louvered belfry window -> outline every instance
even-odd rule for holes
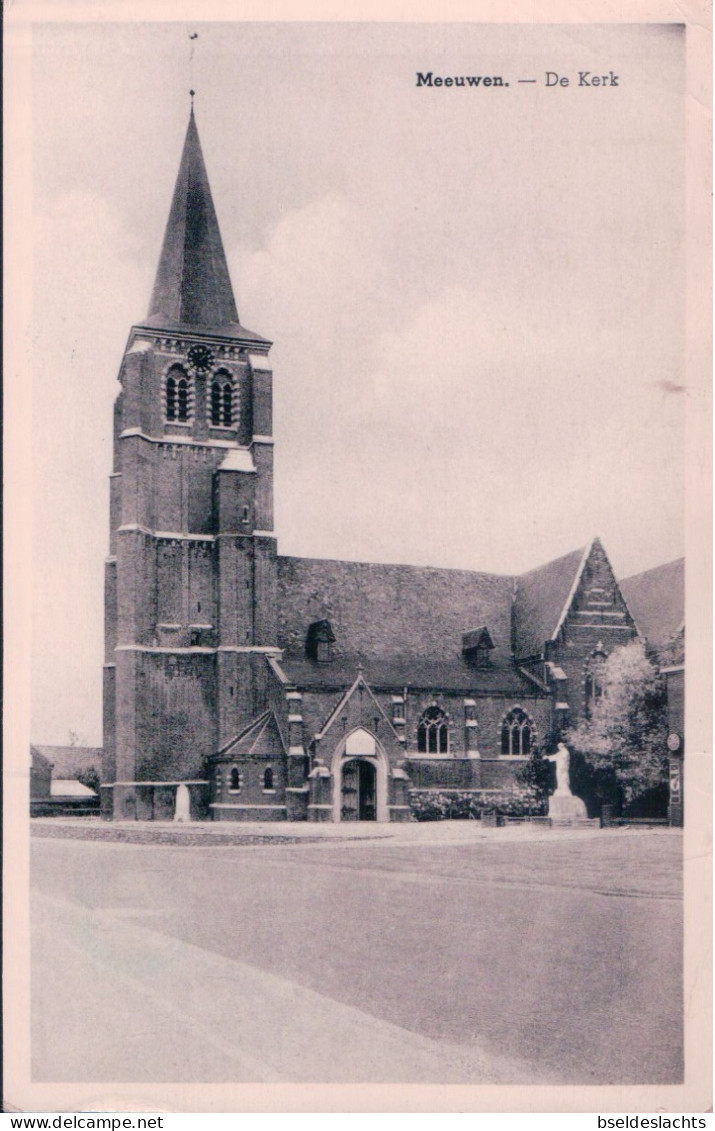
[[[165,416],[167,421],[183,423],[189,421],[190,409],[189,383],[184,371],[179,366],[174,366],[170,371],[166,381],[165,394]]]
[[[234,397],[233,384],[230,376],[226,373],[218,372],[212,381],[210,395],[210,422],[213,427],[232,427],[235,423]]]

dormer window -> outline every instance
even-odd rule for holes
[[[464,659],[473,666],[479,669],[485,669],[491,666],[490,652],[495,648],[486,625],[478,629],[464,634],[462,638],[462,651]]]
[[[310,625],[306,639],[306,654],[308,658],[318,663],[331,663],[333,658],[333,646],[336,639],[328,620],[320,620]]]

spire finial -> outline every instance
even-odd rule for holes
[[[190,42],[189,67],[191,88],[193,88],[194,84],[194,69],[193,65],[194,57],[194,41],[198,39],[198,33],[194,32],[189,32],[188,35]],[[195,93],[195,89],[190,89],[191,103],[191,108],[193,112],[193,102]]]

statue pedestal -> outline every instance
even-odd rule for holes
[[[587,811],[583,801],[569,792],[561,792],[557,791],[549,798],[548,807],[548,815],[553,823],[564,824],[571,824],[581,820],[587,819]]]

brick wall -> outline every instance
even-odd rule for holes
[[[272,806],[285,804],[285,761],[281,752],[277,752],[274,757],[226,759],[216,763],[214,767],[214,782],[212,792],[212,800],[228,804],[252,806]],[[241,788],[237,791],[231,790],[231,771],[234,767],[239,770]],[[266,769],[272,770],[273,784],[272,791],[264,788]]]
[[[442,710],[447,719],[448,737],[448,752],[455,756],[466,754],[464,694],[451,695],[437,691],[409,691],[405,707],[405,747],[408,752],[416,753],[418,749],[418,729],[422,715],[428,708],[435,706]]]
[[[426,785],[460,785],[477,771],[464,768],[466,717],[463,693],[427,692],[409,692],[405,708],[405,743],[403,757],[408,758],[411,766],[424,763],[426,768],[419,771]],[[516,760],[501,759],[501,729],[503,717],[513,708],[519,706],[527,712],[534,725],[534,741],[539,742],[550,732],[552,705],[550,698],[525,695],[518,698],[504,696],[477,697],[474,712],[478,724],[477,743],[482,759],[498,759],[497,769],[489,770],[490,778],[499,784],[510,779]],[[448,758],[420,759],[418,749],[418,724],[423,711],[436,703],[448,716],[450,741]],[[342,699],[347,687],[342,691],[302,690],[302,710],[304,722],[304,741],[307,747],[315,734],[321,730]],[[392,718],[392,693],[376,692],[375,697],[390,721]],[[325,741],[321,756],[328,760],[336,743],[333,738],[340,732],[339,727]],[[390,730],[385,722],[379,720],[377,734]],[[368,720],[369,728],[374,730],[374,721],[371,716]],[[499,768],[504,763],[507,769]]]
[[[103,747],[100,776],[102,783],[110,783],[116,780],[116,670],[114,662],[103,667]]]
[[[216,750],[215,657],[210,654],[184,654],[177,656],[140,653],[138,657],[136,690],[137,704],[137,778],[146,780],[196,778],[203,777],[205,759]]]
[[[410,786],[416,788],[458,788],[462,789],[477,788],[480,784],[480,775],[479,760],[463,758],[437,758],[421,759],[416,756],[406,760],[405,769],[410,779]]]
[[[474,716],[477,722],[476,735],[477,747],[482,757],[495,758],[501,755],[501,729],[504,716],[515,707],[521,707],[533,721],[536,741],[542,740],[549,731],[552,711],[552,699],[525,694],[520,696],[492,695],[478,695],[475,700]],[[407,704],[406,747],[409,756],[418,752],[418,726],[422,712],[435,701],[449,716],[450,752],[458,756],[466,754],[464,696],[460,694],[452,696],[441,692],[419,693],[409,692]]]
[[[514,758],[500,758],[498,759],[482,759],[480,765],[480,787],[486,789],[505,788],[514,783],[517,771],[524,763],[524,759]]]
[[[599,646],[608,654],[618,647],[629,643],[636,635],[636,629],[621,594],[604,550],[596,541],[586,564],[558,639],[551,647],[550,658],[562,668],[568,679],[566,691],[571,724],[576,723],[583,717],[586,706],[585,686],[588,667],[594,652]]]
[[[49,800],[51,792],[52,765],[46,758],[37,756],[32,752],[30,779],[30,800]]]
[[[585,695],[585,683],[587,668],[596,647],[600,644],[608,655],[615,648],[625,645],[635,638],[635,630],[624,631],[604,625],[594,628],[584,628],[566,621],[564,637],[553,649],[553,661],[562,668],[568,680],[566,690],[570,720],[573,725],[583,716],[586,704]]]
[[[685,684],[685,674],[684,670],[666,673],[668,724],[669,733],[676,733],[682,737],[684,733],[684,706]]]

